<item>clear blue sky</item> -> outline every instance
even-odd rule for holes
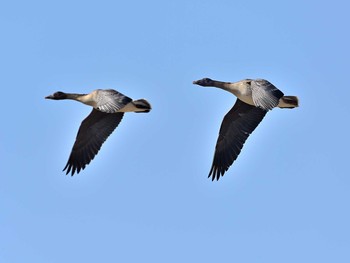
[[[350,262],[350,249],[349,96],[349,8],[347,1],[197,1],[150,1],[5,1],[0,4],[0,72],[2,112],[0,139],[0,262],[12,263],[23,262],[259,262]],[[248,140],[242,153],[226,175],[218,183],[207,179],[222,118],[234,103],[236,97],[218,89],[195,86],[192,81],[204,77],[235,82],[245,78],[266,78],[288,95],[298,95],[302,106],[295,110],[276,109],[269,113]],[[150,114],[127,114],[90,165],[76,177],[65,176],[63,171],[81,121],[89,114],[91,108],[72,101],[50,101],[43,98],[56,91],[87,93],[98,88],[113,88],[135,99],[147,98],[154,108]]]

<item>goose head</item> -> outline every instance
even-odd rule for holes
[[[67,98],[67,94],[63,92],[59,91],[57,92],[56,92],[53,94],[45,97],[45,99],[49,99],[58,100],[66,99]]]
[[[194,84],[206,87],[207,86],[213,86],[213,82],[214,82],[212,79],[208,78],[204,78],[196,81],[193,81],[193,85]]]

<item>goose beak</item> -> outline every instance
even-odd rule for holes
[[[199,85],[199,80],[195,80],[197,81],[193,81],[193,84],[195,84]]]
[[[45,99],[53,99],[54,98],[53,95],[48,95],[50,96],[46,96]]]

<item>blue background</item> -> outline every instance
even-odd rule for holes
[[[0,262],[22,262],[350,262],[350,223],[349,122],[349,4],[345,1],[178,1],[3,1],[0,5],[0,75],[2,112],[0,135]],[[240,156],[224,177],[217,182],[207,179],[222,118],[234,103],[236,97],[222,90],[195,86],[192,81],[205,77],[226,81],[236,81],[246,78],[266,78],[287,94],[299,96],[301,107],[294,110],[276,109],[269,113],[248,140]],[[62,171],[67,160],[80,123],[91,111],[90,107],[71,101],[47,101],[44,97],[58,90],[76,93],[86,93],[99,88],[113,88],[135,99],[147,98],[154,108],[149,114],[127,114],[93,161],[84,171],[74,177],[66,176]]]

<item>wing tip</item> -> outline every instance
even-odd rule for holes
[[[222,167],[220,168],[217,166],[216,166],[213,164],[210,170],[208,177],[209,179],[211,176],[211,180],[214,181],[216,179],[217,182],[221,177],[223,177],[225,173],[228,169],[227,167],[226,169]]]
[[[78,165],[71,162],[73,161],[69,160],[66,165],[62,171],[67,173],[65,174],[68,175],[69,175],[70,172],[72,177],[73,175],[74,177],[75,172],[77,174],[79,174],[81,170],[84,170],[86,165]]]

